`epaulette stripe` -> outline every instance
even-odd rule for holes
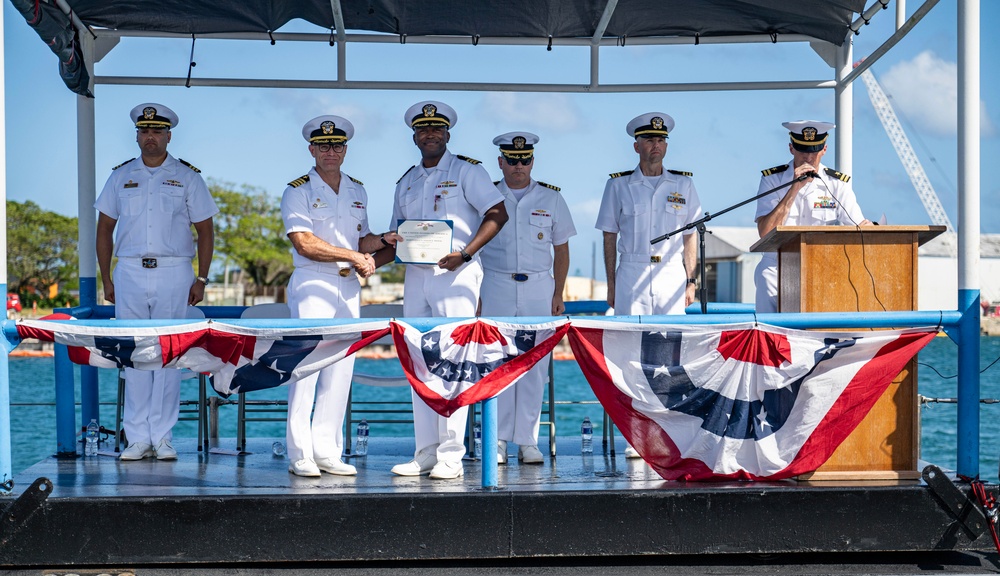
[[[763,176],[769,176],[775,174],[780,173],[788,169],[788,164],[785,164],[776,166],[761,171]]]
[[[619,177],[631,175],[634,171],[635,170],[629,170],[627,171],[609,174],[610,178],[617,178]]]
[[[840,180],[846,183],[850,181],[850,176],[842,173],[831,168],[827,167],[825,171],[828,175],[832,177]]]
[[[288,183],[288,187],[289,186],[296,188],[310,181],[309,175],[304,175]]]
[[[186,161],[182,159],[178,159],[179,162],[192,170],[197,173],[201,173],[201,170]]]
[[[685,176],[689,177],[693,177],[693,173],[691,172],[677,170],[669,169],[667,171],[672,174]]]
[[[461,155],[456,155],[456,157],[472,164],[481,164],[481,161],[468,157]]]
[[[348,176],[351,181],[357,184],[362,186],[365,185],[361,181],[350,176]]]
[[[135,160],[135,158],[132,158],[112,168],[113,171]]]
[[[412,169],[416,167],[416,165],[412,166],[396,181],[396,184],[400,184],[399,183]]]
[[[541,187],[542,186],[546,187],[558,192],[562,190],[558,187],[544,182],[539,181],[538,183]]]

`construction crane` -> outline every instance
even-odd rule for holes
[[[946,226],[946,233],[954,233],[954,228],[908,139],[887,97],[870,70],[865,70],[861,75],[874,108],[920,199],[933,224]]]

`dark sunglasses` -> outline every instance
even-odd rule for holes
[[[503,156],[509,166],[514,166],[520,163],[526,166],[531,164],[534,156],[517,157]]]

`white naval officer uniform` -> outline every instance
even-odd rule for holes
[[[341,459],[344,443],[343,424],[352,379],[355,357],[351,355],[313,375],[292,382],[289,386],[288,411],[286,438],[289,461],[294,462],[304,459]],[[313,167],[308,174],[290,183],[282,195],[281,210],[287,234],[298,232],[309,232],[332,246],[352,250],[358,250],[360,239],[370,234],[367,212],[368,197],[362,183],[342,172],[339,194],[331,189]],[[295,269],[288,283],[288,302],[292,318],[359,318],[361,282],[348,262],[316,262],[297,253],[293,247],[293,262]]]
[[[683,261],[683,237],[696,232],[691,230],[653,245],[650,240],[693,222],[701,216],[701,204],[690,174],[664,169],[661,177],[646,178],[638,167],[631,171],[613,174],[607,182],[595,227],[603,232],[618,233],[619,261],[615,277],[615,313],[622,315],[684,314],[687,279]]]
[[[480,296],[482,316],[550,316],[555,283],[552,273],[553,259],[552,247],[566,243],[576,232],[568,206],[557,188],[532,179],[519,201],[503,180],[495,184],[503,196],[509,220],[496,236],[480,250],[484,273]],[[524,446],[537,446],[541,406],[549,360],[547,356],[498,397],[498,439]]]
[[[115,168],[95,203],[98,211],[117,221],[114,250],[119,262],[113,272],[115,291],[115,317],[121,319],[165,319],[186,317],[189,291],[195,280],[192,262],[196,248],[190,224],[210,219],[219,212],[199,171],[190,165],[167,154],[165,161],[156,168],[146,167],[141,158],[133,159]],[[130,444],[143,443],[158,446],[162,439],[172,440],[171,430],[178,420],[181,372],[175,369],[144,371],[125,368],[126,382],[123,427]],[[155,268],[143,267],[143,259],[156,258]]]
[[[399,220],[412,219],[452,220],[454,226],[452,251],[463,249],[472,240],[486,212],[504,199],[479,161],[465,158],[446,151],[436,167],[426,168],[420,162],[407,171],[397,183],[390,229],[397,230]],[[453,271],[440,268],[435,264],[406,264],[403,312],[405,317],[475,317],[482,278],[482,268],[478,252],[472,260]],[[440,416],[425,404],[416,393],[412,393],[416,450],[415,459],[423,452],[436,451],[437,462],[460,463],[465,451],[463,441],[468,407],[463,407],[448,418]]]
[[[858,225],[865,219],[849,181],[851,178],[821,164],[817,168],[818,175],[799,190],[787,216],[782,225],[803,226],[844,225]],[[762,313],[777,313],[778,274],[776,253],[764,253],[755,271],[755,311]],[[794,177],[793,160],[786,165],[780,165],[763,171],[758,190],[758,194],[791,181]],[[755,217],[755,222],[773,211],[787,192],[787,188],[758,199]]]

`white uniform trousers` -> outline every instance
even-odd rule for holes
[[[777,313],[778,275],[776,255],[765,253],[755,269],[754,277],[755,283],[755,312],[760,313]]]
[[[407,317],[440,317],[463,318],[475,316],[483,270],[477,258],[452,272],[434,266],[408,265],[405,272],[403,313]],[[412,391],[416,457],[420,452],[435,450],[438,461],[460,463],[465,451],[463,440],[465,432],[468,407],[460,408],[448,418],[443,417],[426,405],[420,397]]]
[[[290,383],[288,394],[288,413],[286,431],[287,454],[291,463],[306,458],[315,460],[324,458],[341,459],[344,445],[343,425],[352,380],[355,357],[351,355],[314,374]],[[360,314],[360,282],[353,272],[346,277],[297,267],[288,283],[288,303],[292,318],[358,318]]]
[[[189,291],[195,280],[190,258],[157,258],[157,268],[142,268],[141,258],[120,258],[112,276],[115,288],[115,316],[120,319],[176,319],[186,318]],[[171,440],[173,427],[178,420],[179,410],[181,371],[174,369],[149,371],[125,368],[125,398],[123,410],[123,427],[129,443],[146,443],[156,447],[163,438]]]
[[[617,315],[684,314],[685,303],[686,277],[682,257],[678,255],[670,260],[651,264],[645,256],[645,262],[630,262],[625,254],[617,269],[615,279],[615,303],[614,310]]]
[[[498,414],[498,439],[524,446],[537,445],[541,408],[545,385],[548,379],[549,355],[541,360],[530,370],[497,398]],[[527,281],[519,282],[512,279],[511,274],[485,270],[481,290],[481,316],[550,316],[555,281],[548,272],[529,274]]]

